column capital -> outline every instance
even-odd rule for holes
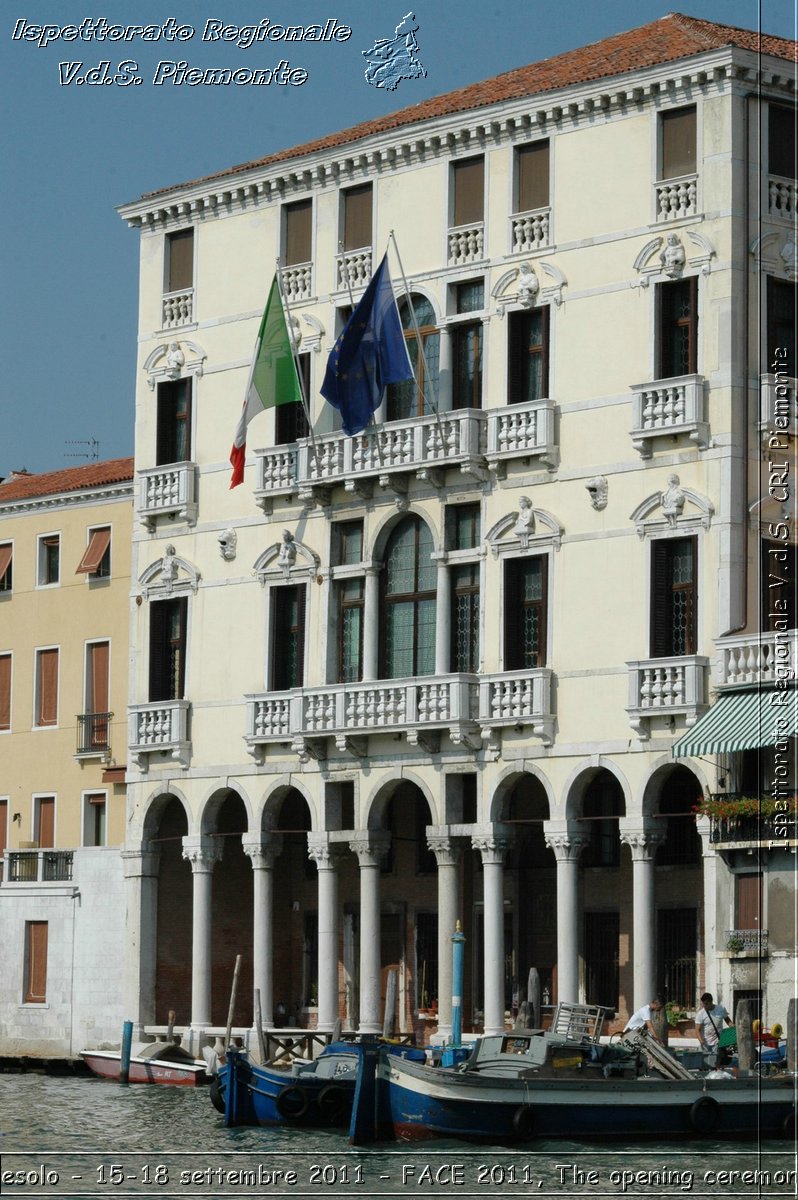
[[[582,851],[587,842],[587,838],[567,831],[556,831],[548,832],[544,831],[544,838],[546,846],[553,851],[558,864],[562,862],[578,862]]]
[[[664,841],[664,833],[656,832],[646,829],[626,829],[620,828],[620,842],[630,848],[633,862],[653,862],[657,847]]]
[[[449,836],[431,833],[428,829],[426,839],[428,848],[435,854],[437,867],[457,866],[460,860],[462,852],[462,846],[458,841]]]
[[[223,851],[223,842],[221,838],[213,838],[207,835],[188,835],[182,838],[182,857],[190,863],[193,874],[211,874],[215,866],[221,860]]]
[[[513,844],[512,830],[499,824],[481,828],[477,827],[471,838],[471,844],[473,848],[481,853],[483,865],[501,865],[506,854]]]
[[[283,840],[281,835],[267,834],[251,834],[242,836],[242,850],[251,859],[253,870],[272,869],[276,858],[282,851]]]
[[[335,871],[340,857],[340,850],[338,844],[330,842],[328,833],[308,834],[308,857],[315,862],[319,871]]]
[[[125,878],[148,877],[157,876],[160,858],[160,847],[147,845],[141,848],[120,850]]]
[[[349,848],[357,856],[360,867],[380,867],[382,861],[390,847],[390,834],[383,831],[369,831],[357,836],[349,842]]]

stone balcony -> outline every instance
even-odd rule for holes
[[[760,383],[760,414],[759,427],[765,437],[776,436],[782,440],[786,437],[798,437],[798,379],[772,374],[763,374]]]
[[[130,706],[129,715],[128,743],[130,755],[140,772],[146,773],[150,765],[178,762],[182,767],[188,767],[191,755],[191,746],[188,729],[191,704],[186,700],[170,700]]]
[[[462,266],[484,260],[484,224],[480,222],[475,222],[467,225],[451,227],[448,231],[448,266]]]
[[[6,851],[5,861],[0,878],[5,884],[46,883],[72,882],[73,877],[74,850],[57,850],[53,848],[43,848],[30,850]],[[0,856],[0,864],[4,860]]]
[[[511,227],[511,253],[531,253],[550,245],[550,229],[551,211],[550,207],[546,207],[515,214],[510,217]]]
[[[644,459],[652,457],[654,441],[663,438],[672,439],[680,435],[687,435],[701,450],[709,446],[709,428],[706,418],[706,407],[703,376],[688,375],[631,386],[633,397],[633,425],[630,433],[634,447]]]
[[[137,471],[139,496],[137,509],[139,520],[151,532],[155,529],[158,517],[165,516],[182,519],[191,525],[195,524],[197,513],[196,463],[182,462],[163,466],[141,469]]]
[[[352,438],[340,433],[315,437],[315,448],[308,438],[294,444],[256,451],[258,483],[254,493],[258,504],[269,512],[274,496],[295,496],[304,501],[328,503],[330,490],[339,484],[349,491],[369,496],[375,485],[406,493],[410,475],[443,487],[446,470],[454,468],[483,482],[489,468],[502,476],[508,460],[537,458],[551,469],[558,463],[553,401],[545,400],[493,410],[465,409],[373,426]]]
[[[336,271],[337,287],[342,290],[355,290],[365,288],[370,281],[372,274],[372,246],[340,252],[336,256]]]
[[[461,674],[333,685],[246,696],[246,741],[250,754],[261,761],[268,744],[289,744],[302,763],[311,758],[323,760],[328,756],[328,740],[334,740],[337,749],[359,759],[368,756],[368,736],[385,733],[404,734],[409,745],[421,745],[428,754],[438,752],[442,734],[448,734],[452,742],[476,750],[501,727],[529,728],[550,743],[554,719],[550,712],[551,671],[542,669],[485,676]]]
[[[796,200],[796,194],[798,190],[795,179],[771,175],[768,179],[768,212],[771,217],[787,220],[794,223],[798,214],[798,204]]]
[[[669,222],[697,215],[697,174],[692,174],[659,181],[655,184],[656,222]]]
[[[659,717],[671,718],[684,717],[688,728],[694,724],[707,706],[707,688],[709,661],[708,657],[693,655],[626,662],[629,673],[629,705],[627,709],[631,725],[641,740],[649,739],[651,721]]]
[[[293,303],[310,299],[313,295],[313,262],[306,262],[282,267],[280,271],[281,285],[285,304],[289,306]]]
[[[723,638],[715,642],[718,652],[715,667],[715,686],[720,689],[742,688],[757,685],[773,686],[777,679],[798,679],[798,630],[793,629],[781,634],[767,632]]]
[[[162,328],[169,329],[193,323],[194,319],[193,310],[194,291],[193,288],[165,294],[162,299]]]

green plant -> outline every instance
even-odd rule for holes
[[[727,820],[742,817],[757,817],[763,819],[770,819],[778,813],[789,813],[795,815],[797,807],[795,795],[778,800],[765,796],[728,796],[717,794],[701,798],[692,810],[698,816],[707,816],[719,820]]]
[[[666,1019],[669,1027],[676,1027],[681,1021],[685,1021],[689,1018],[687,1012],[674,1002],[668,1002],[665,1007]]]
[[[731,936],[727,939],[726,948],[730,953],[739,953],[745,948],[745,942],[740,936]]]

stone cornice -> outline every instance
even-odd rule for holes
[[[117,212],[132,227],[158,233],[217,217],[231,216],[273,203],[280,203],[332,186],[351,186],[392,171],[437,159],[446,160],[575,128],[649,105],[668,107],[693,102],[697,95],[729,89],[729,81],[741,91],[753,84],[795,94],[788,64],[776,59],[761,59],[740,47],[724,47],[639,71],[563,87],[559,89],[403,125],[395,129],[366,134],[356,140],[294,157],[176,186],[118,207]]]
[[[32,512],[74,507],[75,508],[125,500],[133,501],[134,481],[130,480],[98,486],[78,492],[65,492],[39,496],[32,496],[4,502],[0,499],[0,519]]]

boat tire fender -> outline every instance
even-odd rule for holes
[[[348,1109],[353,1093],[347,1091],[342,1087],[331,1084],[324,1087],[318,1095],[318,1106],[323,1118],[333,1125],[341,1124],[348,1117]]]
[[[218,1079],[214,1078],[210,1081],[209,1093],[211,1102],[216,1110],[224,1115],[225,1111],[225,1099]]]
[[[720,1106],[715,1099],[704,1094],[693,1102],[689,1112],[690,1124],[697,1133],[704,1134],[711,1134],[717,1129],[720,1118]]]
[[[295,1085],[288,1085],[279,1092],[275,1101],[277,1109],[281,1116],[288,1120],[294,1120],[303,1116],[307,1111],[309,1103],[305,1090]]]
[[[530,1105],[521,1105],[516,1110],[513,1116],[512,1123],[515,1136],[523,1140],[529,1139],[534,1134],[535,1126],[535,1115],[534,1108]]]

